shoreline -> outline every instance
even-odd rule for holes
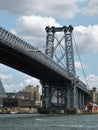
[[[37,112],[37,108],[30,107],[32,108],[26,107],[3,107],[1,108],[0,109],[0,114],[29,114],[36,113]]]

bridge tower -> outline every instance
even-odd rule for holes
[[[67,83],[65,83],[64,86],[54,87],[50,85],[50,86],[44,83],[43,82],[42,93],[42,104],[43,108],[50,108],[51,104],[51,101],[53,93],[56,91],[57,95],[57,108],[59,108],[60,104],[62,104],[62,108],[66,107],[67,108],[77,108],[76,95],[76,81],[74,80],[75,74],[76,76],[75,69],[74,58],[73,47],[72,36],[73,28],[71,25],[67,27],[66,26],[60,27],[56,27],[52,26],[52,27],[47,26],[46,29],[47,36],[46,37],[46,47],[45,54],[49,57],[54,60],[67,70],[68,74],[72,81],[73,82]],[[57,31],[58,32],[60,36],[60,33],[63,32],[63,36],[59,39],[58,38],[56,35]],[[62,49],[62,54],[59,54],[58,48],[60,46]],[[62,103],[62,99],[64,99],[63,105]],[[58,55],[55,54],[57,54],[58,52]],[[63,87],[63,91],[62,89]],[[57,53],[56,52],[57,50]]]
[[[74,55],[73,48],[73,44],[72,40],[73,42],[72,37],[73,28],[70,24],[70,26],[66,28],[64,28],[65,41],[65,45],[66,59],[66,65],[68,74],[72,81],[72,82],[69,83],[67,87],[67,108],[77,108],[77,101],[76,97],[77,99],[76,95],[77,97],[76,86],[78,85],[78,81],[75,80],[76,73],[75,70]]]
[[[44,83],[46,82],[41,81],[42,87],[43,85],[42,90],[42,106],[43,110],[48,111],[46,112],[50,111],[51,105],[52,96],[54,92],[54,89],[52,85],[50,84]],[[51,30],[48,29],[48,27],[46,27],[47,36],[46,41],[46,48],[48,49],[45,50],[45,54],[51,58],[53,59],[53,52],[54,42],[53,44],[54,40],[54,32],[51,28]]]

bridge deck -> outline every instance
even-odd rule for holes
[[[16,69],[28,74],[37,78],[43,81],[50,83],[61,85],[63,85],[70,81],[72,81],[71,80],[68,75],[67,71],[51,59],[41,52],[32,46],[27,43],[1,27],[0,28],[0,62]],[[87,93],[89,93],[86,86],[83,82],[79,80],[79,85],[78,87]]]

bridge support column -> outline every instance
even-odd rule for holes
[[[82,110],[84,109],[85,104],[84,100],[85,101],[84,97],[84,93],[80,90],[78,90],[78,108]]]
[[[73,108],[77,109],[77,87],[75,85],[73,91],[74,91],[73,94],[73,101],[74,99],[73,104]]]
[[[81,109],[81,90],[79,90],[79,109]]]
[[[67,108],[72,108],[73,106],[73,90],[72,86],[67,86]]]
[[[64,113],[66,113],[67,105],[67,88],[66,86],[64,90],[66,90],[62,92],[64,92],[63,96],[64,94]]]
[[[77,107],[79,110],[79,101],[80,103],[79,96],[79,89],[77,87]]]
[[[76,86],[69,85],[71,86],[67,86],[67,108],[77,108],[77,90]]]
[[[49,85],[43,84],[42,91],[42,107],[46,109],[50,109],[51,98],[51,94],[50,96],[51,92],[51,87],[50,89]]]
[[[83,95],[83,110],[85,107],[84,96],[84,92]]]
[[[57,90],[57,109],[60,110],[61,98],[61,90]]]
[[[51,102],[53,94],[55,90],[53,87],[53,86],[45,84],[46,83],[42,83],[43,87],[42,85],[42,113],[50,113],[51,109]]]
[[[81,92],[81,108],[83,111],[84,107],[84,94],[85,93]]]
[[[64,111],[65,114],[67,106],[66,93],[66,88],[62,89],[60,87],[57,91],[57,111],[65,110]]]

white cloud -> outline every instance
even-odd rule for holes
[[[46,40],[46,31],[45,31],[46,26],[50,25],[49,26],[61,26],[56,22],[56,20],[53,18],[52,17],[42,17],[42,16],[35,16],[35,15],[31,15],[31,16],[23,16],[17,19],[17,21],[16,21],[16,26],[15,29],[12,30],[12,32],[14,32],[14,34],[18,35],[19,37],[21,37],[26,40],[29,41],[34,44],[33,45],[37,46],[38,43],[38,47],[40,47],[41,45],[43,46],[44,45],[45,45],[45,40]],[[43,45],[42,45],[43,42]]]
[[[37,85],[41,86],[39,85],[41,85],[39,80],[33,77],[26,75],[24,77],[24,82],[25,86],[29,85],[33,85],[35,87]]]
[[[81,53],[94,52],[92,53],[98,52],[98,36],[97,38],[98,30],[98,25],[94,25],[92,26],[86,26],[88,27],[84,26],[79,26],[75,27],[74,31],[74,35],[76,43],[79,49],[80,54]]]
[[[41,81],[37,79],[28,75],[24,75],[24,83],[23,83],[25,87],[29,85],[33,85],[35,88],[38,84],[40,91],[41,94],[42,92],[42,86],[40,82]]]
[[[88,83],[90,88],[96,87],[98,90],[98,76],[94,75],[95,74],[90,74],[87,78]]]
[[[12,74],[4,75],[5,74],[0,74],[0,78],[4,80],[4,81],[11,82],[13,81],[13,77]]]
[[[81,65],[80,62],[75,62],[75,68],[80,69],[81,69]]]
[[[85,68],[87,67],[86,63],[85,65],[79,62],[75,61],[75,68],[78,69],[82,69],[82,67]]]
[[[16,92],[21,91],[28,85],[33,85],[35,87],[37,85],[41,86],[41,85],[38,79],[35,78],[24,74],[23,73],[23,77],[20,78],[22,78],[22,82],[19,78],[18,80],[14,74],[10,74],[10,72],[7,68],[6,66],[5,69],[6,67],[6,71],[2,73],[0,73],[0,78],[3,84],[3,86],[6,92]],[[8,74],[6,74],[7,71]],[[18,72],[17,75],[18,77]]]
[[[50,26],[61,26],[54,18],[50,17],[45,17],[33,15],[29,16],[23,16],[17,19],[15,28],[11,31],[13,32],[20,37],[21,37],[25,40],[29,42],[36,47],[43,48],[41,47],[45,46],[46,38],[46,34],[45,27],[49,25]],[[79,50],[79,53],[85,53],[92,52],[94,53],[98,51],[98,36],[97,38],[98,30],[98,25],[95,25],[83,26],[82,25],[80,26],[75,27],[73,32],[74,34],[75,40]]]
[[[46,36],[46,34],[45,27],[49,25],[50,26],[61,26],[54,18],[50,17],[45,17],[33,15],[29,16],[23,16],[17,19],[15,28],[12,31],[17,35],[23,38],[23,39],[28,41],[36,47],[42,48],[40,47],[45,46]],[[98,51],[98,36],[97,38],[98,30],[98,25],[86,26],[81,26],[83,25],[79,26],[78,26],[74,28],[74,31],[73,31],[76,43],[79,49],[79,52],[83,54],[84,53],[92,52],[94,53]]]
[[[14,78],[12,74],[8,74],[0,73],[0,78],[3,84],[3,86],[6,92],[11,92],[12,91],[13,92],[15,90],[16,84],[14,80]],[[7,72],[7,69],[6,70]]]
[[[78,6],[79,6],[78,3],[83,2],[85,1],[83,0],[71,0],[73,1],[67,0],[58,0],[54,1],[48,0],[40,0],[42,1],[36,0],[6,0],[8,1],[4,0],[0,0],[0,9],[4,11],[6,11],[13,14],[24,15],[30,15],[34,14],[38,15],[39,14],[45,16],[50,16],[60,18],[73,18],[79,11],[80,10]]]
[[[75,68],[80,69],[81,69],[81,65],[80,62],[75,62]]]
[[[83,7],[83,11],[82,9],[84,15],[91,16],[98,15],[98,0],[89,0],[88,2],[88,6],[84,8]]]

